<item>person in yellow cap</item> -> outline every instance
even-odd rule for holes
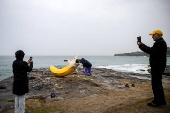
[[[153,39],[155,42],[152,47],[149,47],[144,44],[141,42],[137,41],[137,45],[138,44],[140,49],[146,53],[150,54],[149,63],[150,61],[151,73],[151,81],[152,87],[154,98],[152,102],[147,104],[148,106],[153,107],[159,107],[163,105],[166,105],[162,83],[162,75],[165,69],[166,65],[166,61],[167,45],[165,41],[162,36],[163,36],[163,32],[160,30],[154,30],[153,32],[148,35],[151,35]]]

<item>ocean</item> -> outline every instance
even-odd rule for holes
[[[148,57],[144,57],[138,56],[139,57],[133,56],[77,56],[80,58],[84,58],[91,62],[93,66],[93,68],[101,68],[112,69],[116,71],[124,72],[128,72],[144,74],[148,74],[147,70],[149,67],[148,68],[149,63],[149,59]],[[74,58],[74,56],[32,56],[34,61],[34,68],[48,68],[52,65],[58,68],[61,68],[67,65],[67,62],[64,62],[64,60],[68,59],[70,60]],[[12,64],[15,59],[15,56],[0,56],[0,81],[7,78],[11,76],[13,76],[12,69]],[[167,57],[167,64],[170,65],[170,57]],[[29,58],[29,56],[25,56],[24,59],[26,62]],[[80,65],[78,68],[82,68]],[[145,71],[140,71],[140,70],[144,70]]]

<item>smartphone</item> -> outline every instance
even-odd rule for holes
[[[32,58],[31,56],[29,60],[30,60],[31,62]]]
[[[137,38],[138,42],[141,42],[141,36],[140,36],[138,37]]]

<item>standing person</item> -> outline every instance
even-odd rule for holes
[[[23,60],[25,53],[21,50],[17,50],[19,51],[16,51],[15,55],[16,59],[13,63],[12,67],[13,67],[14,80],[13,83],[13,94],[15,94],[15,113],[24,113],[25,111],[25,93],[28,93],[29,92],[28,79],[27,72],[33,71],[32,70],[33,66],[33,62],[32,60],[24,61]],[[29,63],[30,65],[30,66],[28,65]]]
[[[82,79],[89,80],[93,80],[93,77],[91,69],[92,65],[90,62],[83,58],[82,59],[78,59],[77,58],[76,63],[82,63],[83,64],[84,74],[84,78]],[[88,77],[86,76],[90,76],[90,78]]]
[[[154,98],[154,100],[150,103],[146,104],[149,106],[154,107],[159,107],[163,105],[166,105],[162,83],[162,75],[165,69],[166,65],[166,61],[167,45],[165,41],[162,36],[163,36],[163,32],[160,30],[154,30],[153,32],[148,35],[152,35],[152,37],[155,42],[152,47],[149,47],[147,46],[141,42],[137,42],[137,45],[138,43],[140,49],[146,53],[150,54],[150,59],[149,59],[151,70],[151,81],[152,87]]]

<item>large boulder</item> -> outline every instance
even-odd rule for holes
[[[165,70],[164,73],[165,74],[169,76],[170,76],[170,65],[167,65]]]
[[[167,65],[163,74],[168,75],[166,76],[170,76],[170,65]],[[150,73],[151,71],[151,69],[146,70]]]

